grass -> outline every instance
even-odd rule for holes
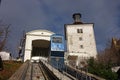
[[[4,70],[0,71],[0,80],[7,80],[13,75],[11,74],[15,74],[14,73],[22,64],[22,62],[12,61],[4,61],[3,64]]]

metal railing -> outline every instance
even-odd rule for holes
[[[81,68],[81,70],[73,67],[71,66],[66,65],[65,70],[65,72],[73,76],[77,79],[75,80],[105,80],[105,79],[97,76],[90,73],[87,72],[89,71],[82,70]],[[71,73],[72,73],[73,74],[71,74]]]
[[[90,73],[88,73],[88,71],[81,70],[73,67],[72,66],[64,65],[66,64],[57,63],[57,66],[55,66],[50,63],[46,61],[43,61],[48,64],[49,64],[48,67],[50,65],[57,69],[59,69],[57,70],[63,74],[63,75],[67,76],[73,80],[105,80],[105,79],[97,76]],[[54,69],[52,69],[52,72],[54,72]]]
[[[56,80],[75,80],[71,77],[69,77],[64,74],[63,65],[62,66],[59,62],[58,64],[53,66],[54,65],[49,62],[44,60],[40,61],[48,68],[49,68],[50,71],[53,75],[54,73],[54,77],[55,75],[58,79]],[[53,78],[52,80],[54,80]]]

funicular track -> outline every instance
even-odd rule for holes
[[[40,68],[39,63],[30,63],[29,67],[25,75],[26,75],[25,78],[25,80],[46,80],[46,78],[44,74],[42,73],[42,69]]]
[[[37,63],[32,63],[29,61],[25,62],[12,76],[8,79],[11,80],[59,80],[47,67],[43,64],[41,63],[43,62]]]
[[[46,80],[60,80],[52,73],[54,72],[50,71],[40,60],[40,69],[41,67],[44,75],[45,73],[44,77],[45,75]]]

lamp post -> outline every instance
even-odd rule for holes
[[[59,69],[59,64],[58,66],[59,58],[60,57],[56,57],[57,65],[57,69]]]
[[[18,56],[19,54],[18,58],[22,57],[20,56],[22,52],[22,47],[20,45],[18,49],[19,49],[19,51]]]

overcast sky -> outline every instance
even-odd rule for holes
[[[32,30],[41,29],[46,29],[54,32],[59,34],[63,34],[64,32],[64,24],[69,24],[73,23],[72,14],[75,13],[81,13],[82,15],[82,22],[85,23],[94,23],[94,27],[96,42],[98,51],[99,50],[104,49],[109,38],[110,39],[112,37],[116,37],[120,38],[120,0],[2,0],[0,7],[0,19],[2,24],[11,24],[10,29],[10,34],[8,40],[8,48],[14,56],[15,56],[17,52],[17,48],[19,44],[20,39],[24,30],[27,32]]]

